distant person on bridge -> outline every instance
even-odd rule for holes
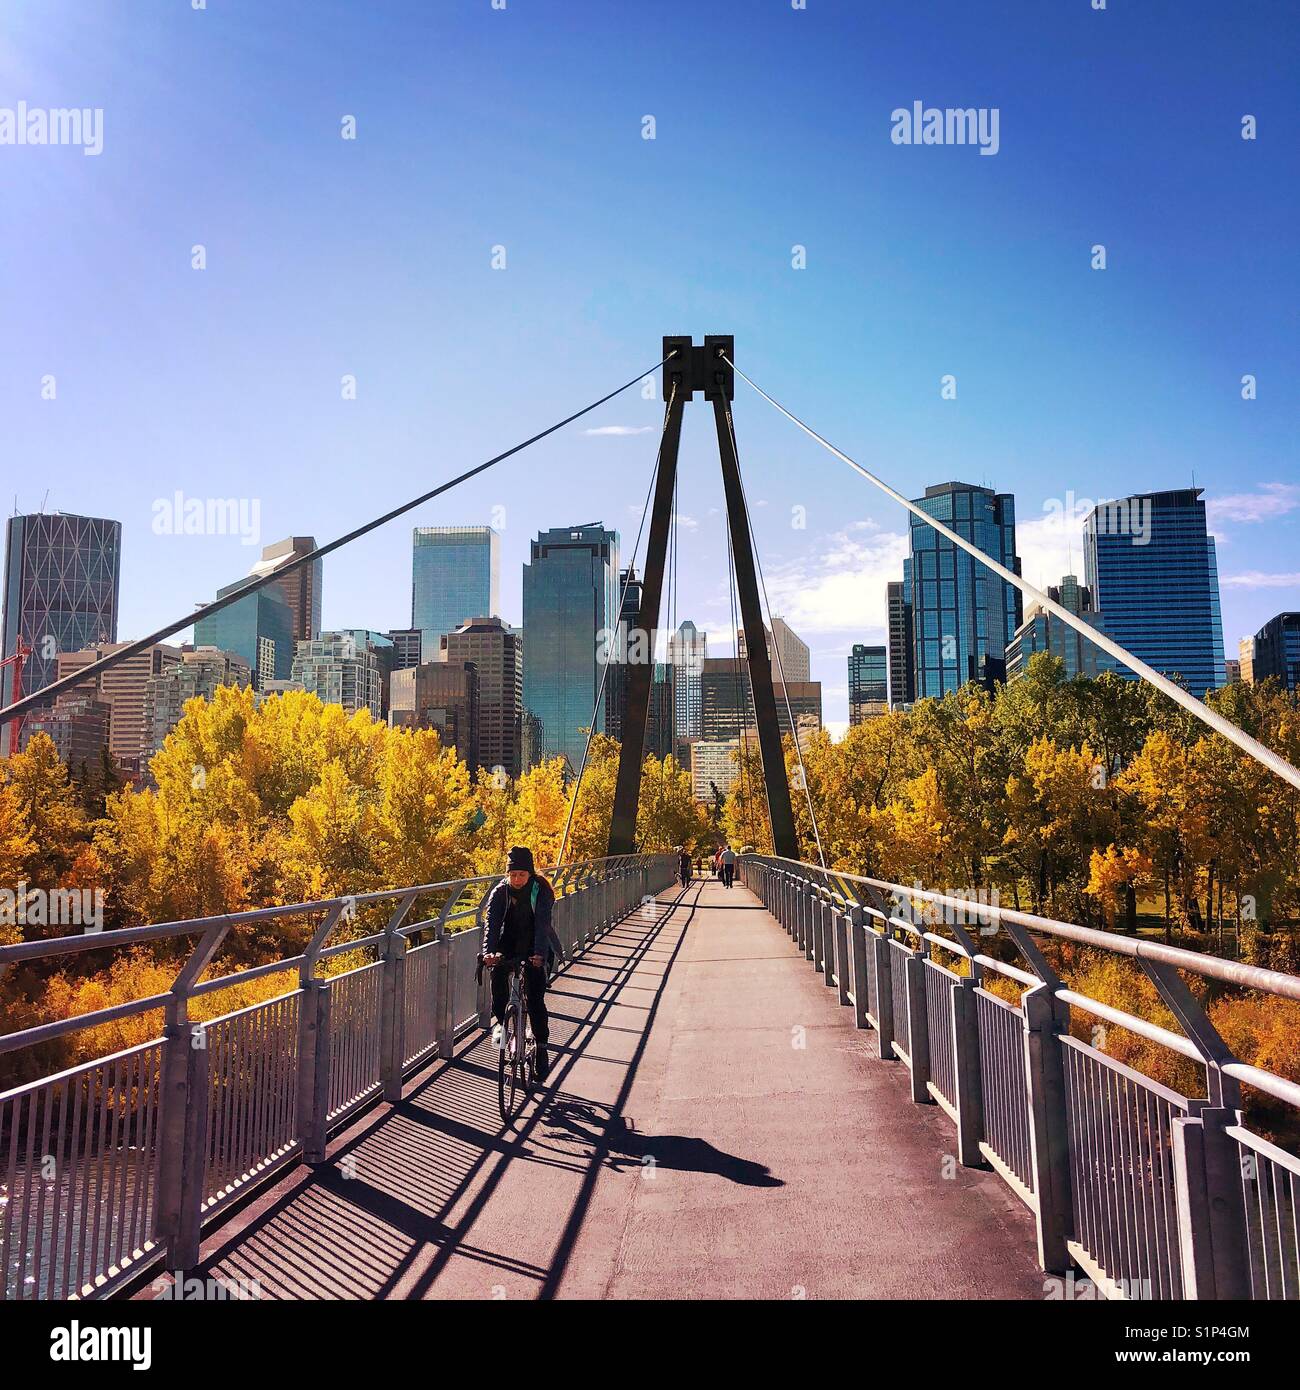
[[[525,972],[528,1016],[536,1043],[536,1074],[539,1082],[544,1080],[549,1068],[548,1046],[549,1018],[545,1000],[547,952],[553,948],[552,914],[555,896],[551,885],[536,873],[531,849],[518,845],[509,851],[507,876],[492,889],[487,905],[481,957],[484,965],[491,967],[492,1014],[494,1018],[493,1045],[501,1047],[503,1024],[510,993],[509,960],[527,957]]]
[[[690,852],[684,847],[680,847],[678,854],[678,870],[681,883],[684,888],[690,885],[692,875],[692,860]]]
[[[734,879],[736,855],[729,844],[722,849],[720,857],[722,870],[722,877],[725,888],[731,889]]]

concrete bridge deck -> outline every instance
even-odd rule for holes
[[[332,1141],[324,1166],[296,1169],[207,1237],[196,1276],[254,1281],[267,1298],[1042,1298],[1031,1216],[996,1176],[957,1165],[952,1130],[936,1108],[910,1104],[904,1069],[874,1056],[874,1034],[862,1033],[752,894],[711,881],[660,896],[658,912],[621,923],[565,971],[551,992],[553,1066],[545,1094],[504,1131],[496,1108],[494,1052],[479,1032],[410,1082],[403,1102],[370,1111]]]

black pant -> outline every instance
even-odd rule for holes
[[[732,885],[735,867],[734,864],[728,864],[724,863],[722,866],[722,873],[724,885],[729,889]]]
[[[533,1034],[539,1049],[546,1047],[549,1036],[549,1017],[545,1001],[546,973],[530,964],[525,964],[525,983],[527,1011]],[[510,993],[510,972],[503,963],[491,968],[492,1011],[494,1019],[499,1023],[504,1021]]]

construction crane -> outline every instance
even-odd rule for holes
[[[22,677],[25,661],[32,653],[32,648],[27,645],[20,633],[17,639],[15,651],[11,655],[0,660],[0,671],[9,666],[13,668],[9,696],[9,703],[15,703],[23,697]],[[19,736],[24,716],[19,715],[10,720],[10,737],[8,750],[11,755],[19,751]]]

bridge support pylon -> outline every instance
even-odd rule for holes
[[[713,403],[732,553],[746,646],[750,690],[758,733],[775,855],[795,859],[799,857],[777,714],[776,698],[758,589],[751,532],[742,489],[731,402],[734,398],[734,339],[729,335],[710,335],[699,346],[688,336],[670,336],[663,339],[665,428],[655,484],[636,641],[629,632],[626,651],[642,653],[647,659],[629,663],[626,682],[627,704],[608,850],[611,855],[633,852],[655,647],[684,407],[697,393]]]

